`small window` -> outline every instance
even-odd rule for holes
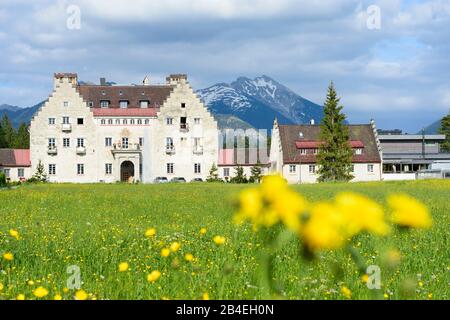
[[[144,100],[142,101],[140,101],[140,108],[148,108],[148,101]]]
[[[6,178],[10,178],[10,169],[4,169],[4,173]]]
[[[108,108],[109,106],[109,101],[105,100],[101,100],[100,103],[100,107],[103,108]]]
[[[128,149],[129,143],[129,139],[127,137],[123,137],[122,140],[122,148],[124,149]]]
[[[148,125],[149,123],[149,119],[145,119],[145,124]]]
[[[106,124],[106,120],[105,119],[101,119],[101,124],[104,125]]]
[[[77,118],[77,125],[84,125],[84,119],[82,118]]]
[[[173,138],[169,137],[167,137],[166,140],[166,146],[173,146]]]
[[[315,174],[316,170],[316,169],[315,165],[309,165],[309,173],[311,174]]]
[[[131,125],[134,125],[135,124],[135,120],[133,119],[131,119],[130,122]]]
[[[295,165],[289,165],[289,173],[296,173],[296,170],[297,166]]]
[[[122,123],[125,125],[129,124],[128,123],[127,119],[123,119]]]
[[[106,137],[105,140],[105,146],[107,147],[111,147],[112,145],[112,138],[110,137]]]
[[[139,146],[142,147],[143,147],[144,143],[144,139],[145,138],[141,137],[139,139]]]
[[[361,155],[362,153],[362,149],[361,148],[357,148],[356,150],[355,148],[355,154],[357,155]]]
[[[128,101],[123,100],[119,102],[120,106],[120,108],[124,109],[128,107]]]
[[[112,164],[110,163],[106,163],[105,166],[105,174],[107,175],[111,175],[112,173]]]
[[[65,148],[69,148],[70,146],[70,138],[63,138],[63,147]]]
[[[56,164],[50,164],[49,163],[48,168],[49,175],[56,175]]]
[[[93,101],[89,101],[88,103],[88,107],[92,107],[90,108],[94,107],[94,105]]]
[[[186,103],[181,103],[181,108],[185,108],[186,107]]]
[[[63,117],[62,118],[62,123],[65,124],[70,124],[70,118],[66,116],[65,116]]]
[[[64,107],[68,107],[69,106],[69,102],[68,101],[64,101],[63,104]]]
[[[305,149],[300,149],[300,154],[302,155],[306,155],[307,154],[307,150]]]
[[[123,92],[121,91],[119,91],[119,95],[122,96],[123,94]]]
[[[167,163],[167,173],[169,174],[173,174],[174,172],[174,164],[172,163]]]
[[[198,125],[199,123],[200,125],[200,118],[194,118],[194,124]]]
[[[55,125],[55,118],[48,118],[48,124],[51,125]]]
[[[353,164],[350,166],[350,172],[354,173],[355,168]]]
[[[195,163],[194,166],[194,173],[196,174],[200,174],[201,172],[201,164],[199,163]]]
[[[19,168],[18,171],[18,176],[19,178],[23,178],[24,176],[24,169],[23,168]]]
[[[101,94],[102,92],[102,95],[106,95],[106,94],[105,90],[102,90]]]
[[[225,177],[229,177],[230,175],[230,169],[228,168],[224,168],[223,171],[223,176]]]
[[[120,125],[120,119],[116,119],[116,122],[115,120],[116,125]]]
[[[369,173],[373,173],[374,171],[374,165],[373,164],[369,164],[367,167],[367,169]]]
[[[142,125],[142,119],[138,119],[137,122],[138,125]]]
[[[77,174],[80,175],[84,175],[84,164],[77,164]]]
[[[77,138],[77,147],[84,147],[84,138]]]
[[[168,125],[172,125],[173,123],[173,118],[169,117],[167,118],[166,119],[166,124]]]
[[[48,141],[48,146],[52,148],[54,148],[56,145],[55,138],[49,138]]]
[[[108,119],[108,124],[111,125],[113,124],[113,120],[112,119]]]

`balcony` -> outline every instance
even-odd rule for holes
[[[189,131],[189,127],[187,123],[181,123],[180,126],[180,131],[183,132],[187,132]]]
[[[62,124],[62,131],[65,132],[70,132],[72,131],[72,127],[71,124]]]
[[[48,153],[50,155],[56,155],[57,153],[57,147],[55,146],[48,146],[47,154]]]
[[[175,154],[175,149],[174,145],[166,145],[166,154]]]
[[[132,153],[141,152],[141,146],[137,143],[122,144],[120,143],[114,143],[111,151],[113,154],[120,153]]]
[[[79,155],[85,155],[86,153],[86,147],[82,146],[78,147],[76,149],[76,154]]]
[[[194,146],[193,151],[193,153],[199,155],[203,154],[203,146]]]

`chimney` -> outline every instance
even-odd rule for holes
[[[148,76],[144,76],[146,77],[144,78],[142,83],[143,83],[144,86],[146,86],[150,85],[150,80]]]
[[[303,132],[300,131],[299,134],[299,138],[302,139],[303,137]]]
[[[310,122],[311,125],[315,125],[315,120],[313,119],[311,119]]]
[[[100,80],[100,85],[102,86],[106,86],[106,81],[105,77],[101,77]]]

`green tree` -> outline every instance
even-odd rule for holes
[[[7,182],[5,174],[3,171],[0,171],[0,187],[4,187],[7,186]]]
[[[333,82],[329,86],[326,100],[324,106],[324,117],[320,125],[321,130],[320,137],[321,141],[317,158],[319,167],[318,172],[318,182],[331,181],[348,181],[352,179],[351,169],[353,152],[349,143],[349,133],[348,128],[345,124],[346,115],[342,112],[343,106],[339,104],[340,98],[338,98]]]
[[[1,124],[1,121],[0,124],[0,148],[7,148],[6,139],[5,141],[5,136],[3,128]]]
[[[261,179],[262,174],[262,170],[260,162],[258,161],[256,165],[251,167],[251,175],[249,181],[250,182],[255,183],[259,183]]]
[[[0,126],[2,127],[3,135],[5,143],[5,147],[8,148],[13,148],[15,143],[16,133],[14,128],[10,120],[6,114],[4,114],[4,115],[0,122]]]
[[[29,149],[30,142],[30,138],[28,129],[26,124],[22,123],[19,128],[16,135],[15,140],[14,148],[23,149]]]
[[[207,178],[207,182],[215,182],[220,181],[218,173],[218,169],[215,163],[213,163],[211,168],[209,172],[209,176]]]
[[[34,181],[39,182],[46,182],[47,180],[47,175],[45,171],[44,166],[41,161],[40,159],[39,161],[36,170],[36,172],[29,181],[30,182]]]
[[[441,123],[441,125],[439,129],[439,133],[443,134],[446,136],[446,140],[441,144],[441,151],[446,152],[450,152],[450,109],[449,112],[446,116],[442,118]]]
[[[244,173],[244,170],[242,166],[237,166],[235,169],[235,176],[231,178],[230,182],[235,183],[247,183],[248,181]]]

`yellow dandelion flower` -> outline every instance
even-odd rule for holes
[[[62,296],[60,294],[56,294],[53,299],[54,300],[62,300]]]
[[[149,275],[148,273],[147,280],[148,282],[152,283],[158,280],[161,276],[161,272],[160,272],[156,270],[154,271],[152,271]]]
[[[366,274],[365,274],[361,277],[361,281],[364,283],[367,283],[369,279],[369,276]]]
[[[432,224],[432,220],[428,208],[424,204],[417,200],[407,195],[403,194],[396,194],[398,195],[393,195],[388,198],[388,203],[391,208],[392,212],[392,221],[400,226],[406,227],[417,228],[430,228]]]
[[[37,297],[38,298],[42,298],[48,295],[48,290],[41,286],[40,286],[34,290],[33,291],[33,295]]]
[[[185,256],[185,260],[189,262],[193,261],[194,257],[191,253],[187,253]]]
[[[214,243],[217,245],[223,245],[226,241],[225,237],[217,235],[213,238]]]
[[[173,242],[170,247],[170,250],[173,252],[177,252],[180,248],[181,247],[180,243],[176,242]]]
[[[14,259],[14,255],[12,253],[8,252],[7,252],[3,254],[3,258],[8,261],[12,261]]]
[[[170,249],[166,248],[163,248],[161,251],[161,256],[164,257],[168,257],[170,254]]]
[[[20,235],[18,231],[14,229],[10,229],[9,232],[10,236],[16,239],[17,240],[21,239],[20,238]]]
[[[33,286],[34,285],[34,281],[32,280],[28,280],[27,283],[29,286]]]
[[[75,299],[78,300],[86,300],[88,299],[88,295],[85,291],[81,289],[82,290],[78,290],[75,294]]]
[[[16,300],[25,300],[25,295],[23,294],[18,294],[16,298]]]
[[[352,295],[352,293],[350,289],[345,286],[341,288],[341,292],[347,299],[351,299]]]
[[[433,294],[431,293],[429,293],[427,297],[428,297],[429,301],[430,300],[433,298]]]
[[[4,287],[4,286],[1,282],[0,284],[0,291],[2,291]]]
[[[66,293],[70,292],[69,291],[69,289],[65,287],[64,289],[63,287],[63,292]]]
[[[205,300],[209,300],[210,298],[208,293],[206,291],[204,294],[203,292],[202,299]]]
[[[129,264],[127,262],[123,262],[121,263],[120,263],[118,267],[120,273],[121,272],[126,272],[129,268]]]
[[[422,287],[424,286],[424,283],[421,281],[419,281],[418,284],[421,288]]]
[[[156,229],[154,228],[150,228],[146,230],[145,235],[148,238],[152,237],[156,235]]]
[[[203,235],[207,233],[207,229],[204,227],[203,226],[200,230],[200,234]]]
[[[385,299],[388,299],[389,297],[390,296],[386,293],[383,294],[385,295],[383,295]]]

